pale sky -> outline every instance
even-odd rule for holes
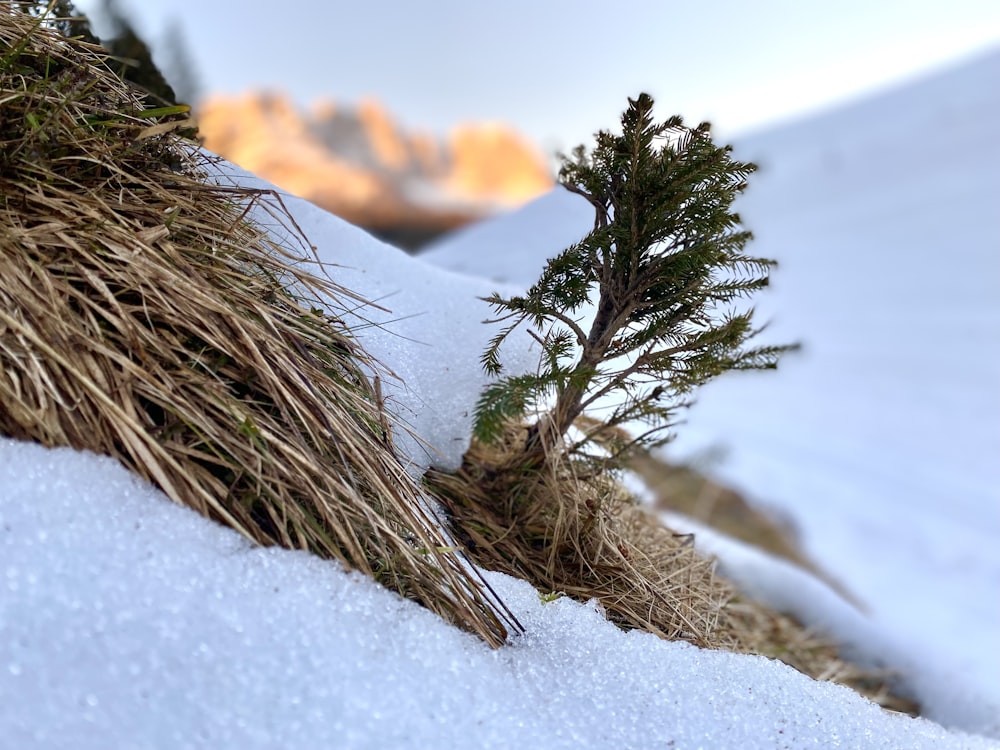
[[[1000,3],[995,0],[846,0],[835,4],[798,0],[709,0],[681,2],[642,0],[500,0],[491,4],[471,0],[379,1],[351,0],[117,0],[155,48],[169,20],[180,22],[206,92],[235,94],[253,89],[284,90],[303,106],[320,97],[351,104],[365,97],[379,98],[405,127],[443,133],[459,121],[506,121],[519,129],[547,151],[571,148],[598,129],[615,127],[628,97],[646,90],[657,99],[659,116],[681,113],[690,124],[709,118],[724,137],[840,103],[1000,45]],[[89,13],[100,0],[78,0],[77,7]]]

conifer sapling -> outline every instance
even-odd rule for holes
[[[634,444],[650,447],[667,441],[678,410],[689,405],[692,391],[715,376],[729,370],[772,369],[788,346],[745,346],[760,331],[752,324],[753,309],[736,310],[733,303],[766,286],[773,261],[748,255],[743,251],[751,237],[731,207],[756,165],[731,159],[731,148],[715,146],[707,122],[691,129],[677,116],[655,123],[652,97],[641,93],[623,113],[621,134],[599,131],[592,153],[580,145],[560,169],[560,183],[589,200],[597,212],[593,231],[549,261],[539,280],[522,296],[487,298],[505,324],[481,357],[485,371],[498,377],[482,394],[477,405],[475,437],[486,444],[497,439],[508,421],[523,419],[529,411],[542,411],[526,443],[527,459],[543,459],[550,451],[577,452],[593,440],[616,445],[615,455]],[[537,372],[522,375],[504,375],[498,351],[509,333],[526,324],[544,349]],[[601,407],[602,418],[589,421],[583,438],[568,446],[563,439],[583,412]],[[648,429],[630,443],[622,443],[617,426],[640,423]]]

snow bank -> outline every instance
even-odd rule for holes
[[[751,747],[996,748],[997,743],[948,731],[927,721],[887,714],[844,687],[813,681],[776,662],[664,642],[648,634],[620,632],[593,607],[562,599],[545,605],[527,584],[496,574],[489,579],[527,627],[527,634],[498,652],[368,581],[301,552],[251,548],[236,534],[173,504],[108,458],[1,439],[0,444],[0,563],[5,594],[0,601],[0,721],[6,746],[14,748],[214,748],[448,748]]]
[[[959,666],[955,665],[941,649],[920,648],[916,643],[908,643],[847,601],[827,584],[809,572],[761,549],[732,538],[680,514],[663,511],[660,516],[665,525],[679,533],[694,533],[697,548],[718,560],[720,573],[735,584],[742,593],[776,611],[788,614],[807,627],[830,637],[841,646],[843,655],[863,667],[888,671],[892,675],[895,689],[917,701],[924,715],[947,726],[960,727],[987,736],[1000,737],[1000,704],[988,693],[981,692]]]
[[[584,237],[594,227],[595,209],[582,197],[558,186],[549,192],[535,199],[516,211],[465,227],[437,240],[419,254],[420,259],[438,267],[491,280],[496,284],[506,284],[526,289],[536,281],[544,268],[547,260]]]

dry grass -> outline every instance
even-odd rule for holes
[[[99,49],[61,38],[7,3],[0,3],[0,435],[110,454],[175,500],[235,529],[256,543],[308,550],[365,573],[498,646],[506,636],[499,609],[442,536],[416,485],[393,453],[387,417],[366,375],[379,370],[337,320],[319,310],[314,299],[341,299],[352,308],[361,303],[349,292],[311,274],[296,249],[280,246],[246,219],[251,205],[269,203],[264,193],[218,187],[205,181],[210,164],[192,144],[172,134],[181,124],[149,119],[142,102],[105,64]],[[273,217],[294,228],[280,206],[270,202]]]
[[[472,444],[458,473],[429,472],[424,479],[447,510],[455,534],[479,565],[527,580],[542,592],[557,592],[581,601],[597,598],[611,620],[623,628],[644,630],[668,639],[681,639],[706,647],[774,657],[817,679],[841,682],[892,709],[914,713],[915,705],[889,692],[887,675],[861,669],[841,659],[832,641],[809,631],[790,618],[740,596],[729,582],[715,575],[713,562],[697,553],[689,536],[675,534],[642,508],[609,476],[595,473],[585,464],[550,456],[545,467],[524,469],[522,448],[528,432],[524,426],[509,427],[496,445]]]
[[[733,592],[714,575],[712,562],[696,553],[689,537],[676,535],[660,525],[606,477],[580,473],[584,469],[568,461],[551,460],[541,469],[524,470],[520,462],[527,429],[510,427],[496,445],[473,444],[457,474],[429,472],[425,480],[447,509],[457,535],[480,565],[528,580],[543,592],[561,592],[579,600],[598,599],[612,620],[625,627],[644,629],[669,639],[682,639],[707,647],[737,647],[736,637],[720,624],[720,615]]]

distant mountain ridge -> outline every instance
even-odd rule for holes
[[[265,92],[231,96],[214,96],[202,102],[198,109],[199,127],[207,148],[247,169],[402,247],[414,248],[441,233],[534,198],[552,188],[553,179],[543,154],[519,134],[503,124],[470,124],[454,127],[447,138],[403,130],[376,100],[366,100],[351,109],[328,100],[316,102],[309,110],[300,110],[284,94]]]

